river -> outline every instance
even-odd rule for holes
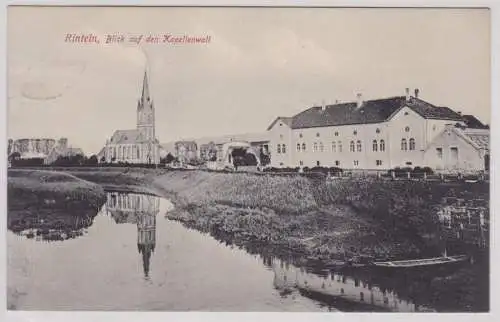
[[[20,310],[125,310],[164,311],[398,311],[410,312],[424,309],[406,296],[400,296],[394,289],[375,283],[361,275],[330,272],[315,274],[277,259],[250,253],[242,249],[218,241],[206,234],[186,228],[181,224],[164,217],[174,207],[170,201],[156,196],[128,193],[108,192],[106,203],[96,215],[79,220],[73,231],[52,229],[41,232],[33,225],[19,232],[8,231],[8,308]]]

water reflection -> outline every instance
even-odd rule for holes
[[[21,211],[17,210],[9,210],[8,215],[8,229],[18,235],[39,241],[53,242],[76,238],[83,235],[92,224],[98,212],[97,210],[85,210],[78,206],[70,204],[50,209],[37,209]]]
[[[151,257],[155,249],[156,243],[156,217],[160,210],[160,198],[155,196],[149,195],[127,193],[115,192],[107,192],[107,201],[103,210],[106,214],[111,216],[117,224],[128,223],[137,225],[137,249],[142,258],[143,271],[145,279],[149,279],[150,265]]]
[[[348,276],[340,272],[329,272],[320,275],[308,272],[303,268],[298,268],[288,264],[280,259],[270,259],[268,258],[264,260],[266,264],[270,264],[274,274],[273,284],[276,289],[280,290],[280,294],[284,295],[292,293],[294,289],[298,289],[302,295],[306,296],[338,309],[348,311],[386,311],[413,312],[417,311],[417,307],[415,303],[410,300],[400,298],[394,290],[388,290],[382,287],[372,285],[369,281],[353,276]]]

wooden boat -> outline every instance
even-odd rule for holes
[[[447,256],[432,258],[423,259],[407,260],[394,261],[378,262],[374,262],[373,265],[378,267],[399,268],[405,268],[427,266],[440,265],[461,262],[468,260],[468,255],[459,255],[457,256]]]

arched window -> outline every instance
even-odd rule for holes
[[[278,144],[277,147],[277,153],[280,154],[281,152],[281,144]]]
[[[284,144],[282,144],[282,153],[286,153],[286,145]]]
[[[342,141],[338,141],[337,144],[338,142],[338,152],[342,152]]]
[[[300,152],[301,148],[300,143],[297,143],[296,150],[297,148],[297,152]]]
[[[306,151],[306,144],[304,143],[302,143],[302,151]]]
[[[373,140],[373,144],[372,145],[373,151],[375,151],[375,153],[378,149],[378,145],[377,140]]]
[[[385,151],[385,142],[384,140],[380,140],[380,151]]]
[[[318,146],[316,142],[314,142],[313,145],[313,152],[317,152]]]
[[[324,146],[322,142],[320,142],[319,145],[319,151],[322,152],[324,151]]]
[[[336,131],[334,134],[336,136],[340,135],[338,134],[340,133]]]
[[[403,138],[401,141],[401,150],[406,151],[407,149],[407,140]]]
[[[113,158],[117,159],[116,158],[117,156],[117,151],[115,146],[113,149]]]
[[[358,135],[357,134],[357,130],[354,130],[353,133],[354,136]]]
[[[362,151],[362,145],[360,140],[358,140],[356,145],[357,147],[357,151],[360,152]]]
[[[411,150],[415,150],[415,140],[414,138],[410,138],[409,143],[409,149]]]
[[[318,133],[320,132],[316,133],[316,137],[320,137],[320,133]]]
[[[336,150],[336,143],[334,140],[332,143],[332,152],[336,152],[337,148]]]
[[[140,159],[140,150],[138,146],[137,147],[137,152],[136,150],[137,154],[137,159]]]
[[[303,134],[301,133],[299,133],[299,137],[302,138],[303,136]]]
[[[355,145],[354,141],[350,141],[350,152],[355,152]]]
[[[410,131],[410,127],[408,126],[405,127],[405,132],[409,132]]]
[[[380,129],[378,127],[376,130],[377,135],[378,134],[380,133]]]

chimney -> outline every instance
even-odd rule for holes
[[[363,94],[359,93],[357,95],[357,108],[360,108],[362,105],[363,104],[362,95]]]
[[[415,98],[417,98],[419,97],[419,93],[420,91],[417,87],[414,91],[415,96],[414,94]]]
[[[410,99],[410,93],[409,88],[406,88],[405,91],[406,96],[406,100],[409,101]]]

